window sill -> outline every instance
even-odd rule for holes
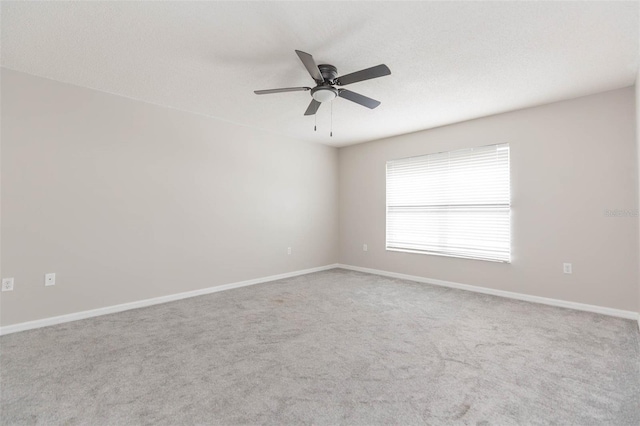
[[[407,249],[397,248],[393,248],[385,247],[386,251],[390,251],[407,253],[416,254],[429,255],[443,257],[448,257],[461,259],[482,261],[507,264],[511,264],[510,260],[506,261],[506,260],[491,259],[478,257],[467,256],[442,253]]]

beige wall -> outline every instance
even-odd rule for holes
[[[600,94],[484,118],[430,130],[342,148],[339,152],[340,194],[340,257],[341,263],[558,299],[634,311],[638,310],[639,231],[637,217],[605,217],[604,209],[636,209],[638,205],[635,136],[634,91],[632,87]],[[512,194],[512,264],[506,264],[385,251],[385,162],[390,159],[506,142],[511,144]],[[562,271],[562,262],[573,263],[573,275],[565,275]],[[368,244],[369,252],[362,251],[363,243]]]
[[[335,263],[337,259],[337,149],[288,140],[246,127],[2,69],[2,83],[2,200],[1,213],[2,277],[15,277],[15,291],[1,293],[1,325],[6,325]],[[43,275],[49,271],[58,274],[56,287],[43,287]],[[211,93],[211,102],[225,102]],[[292,256],[285,253],[288,246],[293,248]]]
[[[637,162],[638,182],[638,192],[639,204],[640,202],[640,70],[639,68],[636,78],[635,91],[636,133]],[[638,301],[637,308],[639,315],[638,322],[640,327],[640,276],[638,282]],[[640,243],[640,235],[639,237],[639,245]],[[639,263],[639,269],[640,267],[640,261]]]

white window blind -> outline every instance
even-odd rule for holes
[[[387,192],[386,249],[495,261],[510,262],[510,189],[509,144],[501,144],[388,161],[386,187]]]

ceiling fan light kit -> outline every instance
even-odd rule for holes
[[[322,86],[311,89],[312,98],[321,103],[324,102],[331,101],[338,96],[338,90],[330,86]]]
[[[338,97],[343,98],[368,108],[373,109],[380,105],[380,102],[349,90],[336,87],[350,84],[391,74],[391,72],[387,66],[383,64],[338,77],[338,72],[335,66],[327,64],[316,65],[316,64],[311,54],[297,50],[296,53],[311,76],[316,83],[316,87],[296,87],[253,91],[258,95],[297,91],[310,91],[312,99],[304,115],[315,115],[321,104],[325,102],[331,101]]]

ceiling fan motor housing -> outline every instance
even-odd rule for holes
[[[326,82],[330,83],[334,81],[337,77],[337,69],[335,66],[327,64],[320,64],[322,65],[318,65],[318,68],[325,81]]]

